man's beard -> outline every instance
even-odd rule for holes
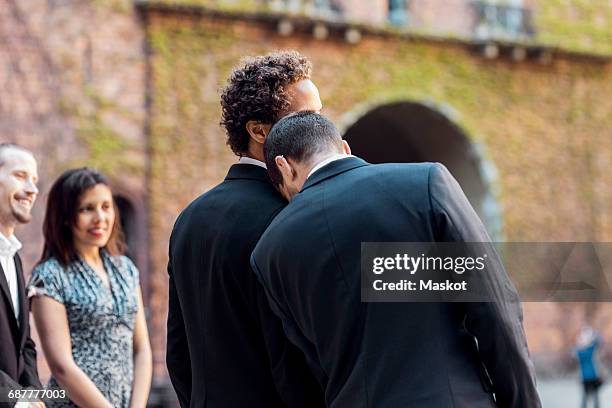
[[[32,214],[30,213],[26,214],[16,213],[18,212],[13,212],[13,214],[15,218],[19,223],[24,224],[28,223],[30,222],[32,218]]]
[[[18,223],[25,224],[30,222],[32,218],[32,216],[31,212],[24,212],[12,207],[11,209],[11,213],[13,217]]]

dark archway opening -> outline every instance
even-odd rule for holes
[[[344,136],[350,145],[354,154],[363,158],[371,163],[400,162],[442,162],[458,181],[472,205],[483,221],[494,239],[499,238],[500,228],[499,212],[495,201],[483,176],[481,160],[472,143],[461,129],[444,115],[438,111],[422,104],[407,102],[399,102],[376,107],[360,118],[347,129]]]

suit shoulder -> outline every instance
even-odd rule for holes
[[[259,203],[277,205],[286,204],[279,193],[275,190],[272,184],[250,179],[235,179],[233,180],[226,180],[204,193],[191,202],[181,213],[199,212],[203,210],[216,208],[224,203],[229,202],[242,201],[248,203]]]
[[[200,206],[205,205],[209,197],[214,197],[217,193],[217,191],[221,189],[223,183],[221,183],[207,191],[201,194],[190,202],[181,212],[178,218],[179,218],[184,214],[189,213],[196,210]]]
[[[368,166],[373,172],[387,174],[413,174],[417,175],[421,174],[427,174],[434,168],[438,166],[443,166],[439,163],[431,162],[423,162],[419,163],[391,163],[377,164],[370,166]]]
[[[193,200],[180,212],[175,221],[174,227],[181,223],[181,219],[187,216],[192,212],[194,212],[197,208],[206,198],[209,195],[216,189],[219,188],[220,184],[203,193]]]
[[[243,179],[225,181],[197,198],[184,209],[177,218],[173,230],[173,235],[189,232],[201,231],[199,232],[215,230],[219,234],[222,226],[226,226],[224,234],[239,233],[246,228],[232,228],[228,226],[249,225],[248,230],[257,234],[257,238],[269,223],[273,215],[277,214],[286,203],[280,194],[276,191],[272,185],[257,180]]]
[[[381,188],[390,191],[397,190],[402,191],[406,189],[418,188],[420,190],[428,186],[431,171],[438,164],[426,162],[427,163],[391,163],[377,164],[361,167],[356,171],[353,177],[353,182],[359,186],[354,188],[367,189],[369,186],[377,190]]]

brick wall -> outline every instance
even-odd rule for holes
[[[252,20],[150,12],[145,26],[128,0],[81,1],[75,0],[0,0],[0,139],[19,142],[32,149],[40,162],[42,195],[36,205],[34,222],[17,232],[25,243],[26,269],[30,269],[41,250],[40,228],[47,189],[63,169],[91,163],[109,174],[117,191],[130,198],[143,218],[137,258],[142,274],[158,377],[165,374],[164,362],[167,279],[165,270],[168,237],[176,215],[191,200],[220,181],[235,158],[227,148],[219,123],[218,92],[233,65],[244,55],[264,53],[279,48],[296,48],[311,58],[315,66],[314,79],[319,86],[327,115],[340,122],[359,114],[365,104],[373,108],[383,101],[406,100],[452,107],[457,114],[457,123],[495,166],[499,175],[496,186],[507,239],[521,241],[612,240],[612,169],[610,145],[611,64],[576,57],[558,56],[549,65],[532,60],[518,63],[506,58],[489,62],[463,44],[407,40],[391,36],[367,35],[354,47],[332,35],[327,41],[316,41],[310,34],[279,38],[273,24]],[[550,368],[566,355],[580,321],[590,319],[612,339],[611,307],[562,304],[525,304],[525,327],[534,356]],[[413,16],[424,23],[451,18],[434,1]],[[150,52],[145,54],[145,34]]]
[[[450,35],[467,37],[471,37],[474,28],[475,18],[472,2],[468,0],[411,0],[409,5],[410,15],[410,25],[416,29],[435,33],[443,35]]]
[[[145,203],[146,186],[145,87],[144,32],[129,1],[87,2],[72,0],[0,0],[0,141],[17,142],[32,150],[39,164],[40,194],[34,208],[34,217],[31,223],[18,229],[16,233],[25,245],[22,252],[26,276],[30,273],[42,250],[41,230],[47,193],[52,183],[64,169],[86,165],[99,168],[110,178],[113,189],[131,202],[135,211],[135,237],[139,245],[132,253],[142,273],[145,293],[148,261]],[[43,366],[41,373],[45,377],[48,371]]]
[[[506,238],[511,241],[541,241],[608,240],[612,237],[611,210],[609,125],[610,64],[559,55],[550,65],[533,60],[517,63],[508,58],[488,62],[470,48],[454,43],[440,44],[366,35],[359,45],[350,46],[340,38],[317,41],[309,34],[279,37],[268,22],[151,13],[148,28],[151,45],[153,112],[151,126],[152,145],[161,145],[152,151],[152,167],[162,169],[172,167],[172,171],[155,173],[151,181],[152,241],[152,262],[157,273],[155,296],[165,297],[166,279],[162,273],[166,260],[166,239],[172,226],[170,220],[194,197],[222,180],[228,167],[235,159],[224,144],[225,137],[217,125],[219,118],[218,92],[233,65],[244,55],[261,54],[278,48],[296,48],[311,58],[315,66],[314,81],[318,84],[324,105],[324,113],[339,122],[364,110],[364,103],[374,108],[382,100],[400,100],[432,102],[452,107],[461,126],[475,144],[482,146],[498,173],[497,187]],[[609,320],[612,310],[608,304],[598,306],[595,313],[586,313],[583,305],[556,305],[533,303],[525,306],[525,324],[534,355],[544,368],[556,373],[571,366],[566,357],[580,321],[590,320],[612,337]],[[165,298],[155,312],[154,316],[164,316]],[[569,310],[574,317],[571,324],[566,324]]]

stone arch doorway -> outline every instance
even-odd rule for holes
[[[148,252],[147,225],[147,221],[144,203],[142,195],[132,189],[117,183],[113,183],[112,186],[114,200],[120,214],[120,221],[124,234],[127,246],[126,255],[132,259],[138,268],[140,273],[140,281],[146,305],[148,300],[149,290],[149,275]]]
[[[125,197],[121,195],[115,195],[114,197],[115,203],[119,211],[121,224],[127,246],[126,255],[135,260],[135,251],[137,243],[136,236],[137,235],[136,228],[135,212],[134,207],[130,201]]]
[[[344,137],[349,143],[354,154],[363,158],[371,163],[398,162],[419,162],[434,161],[443,163],[458,181],[472,205],[485,224],[493,240],[501,240],[501,219],[499,207],[492,191],[492,183],[495,176],[494,166],[482,158],[477,148],[460,127],[438,109],[419,103],[403,101],[385,104],[374,107],[345,127]]]

